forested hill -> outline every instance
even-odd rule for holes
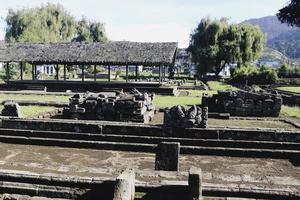
[[[283,24],[278,20],[276,16],[267,16],[269,17],[265,17],[256,19],[250,19],[243,22],[244,23],[249,23],[255,25],[259,25],[262,31],[265,33],[267,41],[267,46],[271,48],[273,48],[277,50],[291,58],[300,58],[300,28],[290,27],[285,24]]]

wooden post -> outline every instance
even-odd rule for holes
[[[35,80],[35,75],[34,72],[35,74],[34,68],[34,64],[31,64],[32,68],[32,80]]]
[[[6,65],[6,77],[8,83],[10,79],[10,71],[9,66],[9,62],[7,62]]]
[[[126,66],[126,83],[128,83],[128,63]]]
[[[66,64],[64,64],[64,81],[66,81]]]
[[[59,67],[57,63],[56,66],[56,80],[59,80]]]
[[[110,66],[108,66],[108,81],[110,82],[111,81],[110,76],[110,72],[111,74],[110,70]]]
[[[94,65],[94,81],[96,82],[97,77],[96,74],[96,67],[98,66]]]
[[[35,79],[37,79],[37,66],[38,65],[34,64],[34,69]]]
[[[135,82],[137,82],[138,76],[138,66],[136,64],[135,73]]]
[[[161,66],[159,66],[159,83],[161,83]]]
[[[23,80],[23,62],[20,62],[20,79]]]
[[[82,73],[82,82],[84,82],[84,65],[81,65]]]
[[[165,81],[165,66],[163,66],[162,70],[163,68],[163,81]]]

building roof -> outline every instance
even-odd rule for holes
[[[21,61],[38,64],[88,64],[111,65],[147,65],[151,66],[156,65],[173,65],[175,59],[177,47],[177,43],[167,42],[169,43],[147,43],[123,41],[112,41],[104,43],[76,43],[78,42],[70,43],[0,43],[0,62],[21,62]]]

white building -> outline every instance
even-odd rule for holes
[[[37,68],[37,73],[40,74],[55,75],[56,71],[55,73],[55,66],[53,65],[38,65],[36,66]]]

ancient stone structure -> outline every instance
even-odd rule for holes
[[[123,172],[117,177],[114,189],[114,196],[113,200],[134,200],[135,196],[135,174],[133,170],[131,169],[127,169]]]
[[[2,116],[6,116],[22,118],[23,116],[21,110],[21,109],[18,103],[12,101],[8,101],[4,103],[4,107],[1,113]]]
[[[155,170],[172,171],[178,171],[179,167],[179,159],[180,147],[180,143],[174,142],[163,142],[159,143],[156,149],[155,169]]]
[[[205,95],[202,98],[202,105],[208,107],[211,113],[212,112],[225,113],[229,113],[233,116],[245,116],[268,117],[278,117],[281,109],[282,102],[282,98],[278,95],[260,91],[262,92],[246,91],[241,90],[235,91],[227,90],[225,91],[217,91],[219,93],[211,96]]]
[[[198,106],[194,105],[187,109],[184,107],[180,105],[176,106],[175,106],[170,109],[165,110],[164,117],[164,126],[169,127],[180,127],[191,128],[195,127],[200,128],[206,128],[208,124],[208,108],[206,107],[201,108]]]
[[[114,96],[109,97],[101,93],[90,93],[88,92],[83,95],[77,94],[70,98],[70,102],[69,107],[64,109],[64,116],[68,118],[77,119],[105,120],[108,121],[121,121],[125,122],[129,121],[147,123],[153,119],[155,107],[153,103],[154,94],[150,95],[146,93],[142,93],[135,89],[129,93],[125,93],[119,92]]]
[[[192,167],[189,171],[188,183],[189,187],[189,195],[190,195],[189,199],[192,200],[202,200],[202,170],[200,168]]]

